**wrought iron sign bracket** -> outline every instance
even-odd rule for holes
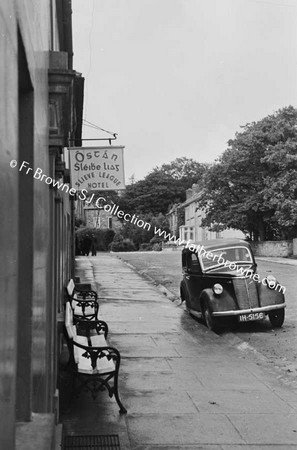
[[[115,133],[114,132],[113,137],[109,138],[95,138],[81,139],[81,141],[109,141],[109,145],[111,145],[111,141],[117,139],[117,134]],[[75,139],[69,139],[69,147],[71,147],[74,145],[70,144],[75,142]]]

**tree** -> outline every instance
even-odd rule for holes
[[[116,233],[112,242],[110,245],[110,247],[111,251],[116,252],[122,252],[134,251],[135,249],[135,247],[133,243],[130,239],[124,239],[124,238],[120,233]]]
[[[203,224],[217,229],[229,227],[236,228],[248,233],[255,240],[286,238],[296,236],[297,226],[297,110],[290,106],[278,111],[257,122],[250,123],[244,126],[242,132],[236,133],[235,139],[228,141],[228,148],[206,173],[204,179],[204,194],[199,203],[201,207],[205,207],[206,215]]]
[[[191,187],[193,183],[200,183],[203,175],[206,170],[206,165],[188,158],[182,157],[175,160],[168,164],[164,164],[160,167],[154,168],[144,179],[132,184],[128,186],[125,192],[120,199],[120,207],[126,212],[140,214],[151,214],[156,217],[159,213],[166,214],[170,206],[174,203],[178,203],[185,200],[185,192],[187,188]]]
[[[141,245],[145,243],[149,243],[154,236],[155,236],[154,231],[154,227],[160,228],[166,232],[169,232],[168,223],[167,217],[162,214],[158,214],[160,215],[154,217],[152,214],[140,217],[146,222],[150,223],[151,226],[149,230],[137,226],[137,225],[127,222],[123,222],[122,235],[126,238],[131,239],[135,245],[137,250],[141,247]]]
[[[162,173],[176,180],[187,180],[190,188],[194,182],[195,183],[198,182],[204,172],[207,165],[199,163],[191,158],[184,157],[180,157],[171,162],[163,164],[161,167],[157,167],[153,169],[153,172]]]

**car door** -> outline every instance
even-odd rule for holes
[[[188,293],[188,297],[190,306],[190,308],[197,311],[201,311],[199,301],[199,299],[202,288],[202,273],[199,260],[197,254],[189,251],[187,255],[187,271],[185,276]]]

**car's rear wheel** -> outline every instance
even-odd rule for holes
[[[211,313],[209,306],[206,303],[203,307],[203,315],[207,326],[210,330],[215,332],[218,330],[218,326],[216,322]]]
[[[285,312],[284,308],[273,311],[272,311],[267,315],[269,315],[269,319],[272,326],[272,327],[279,328],[283,325],[285,317]]]

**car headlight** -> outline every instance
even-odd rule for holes
[[[274,289],[277,283],[277,282],[276,278],[272,275],[268,275],[266,278],[268,287],[271,289]]]
[[[213,292],[218,295],[222,294],[223,290],[223,286],[221,284],[217,283],[215,284],[214,284],[213,288]]]

